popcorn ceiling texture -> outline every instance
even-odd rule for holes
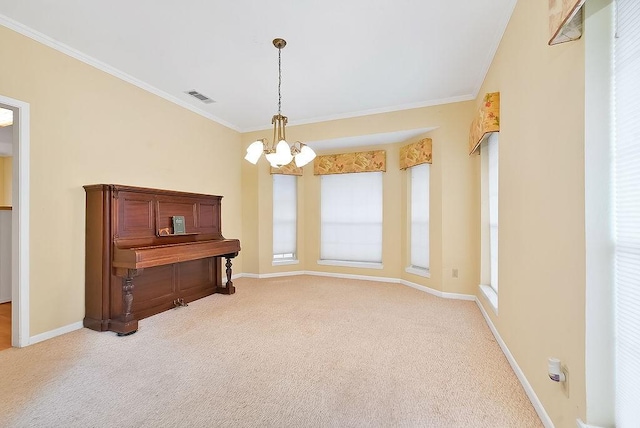
[[[0,351],[0,427],[170,426],[320,426],[349,427],[361,426],[448,427],[539,427],[543,426],[474,302],[446,300],[397,284],[307,276],[236,280],[237,294],[230,296],[214,295],[141,321],[138,333],[125,337],[83,329],[22,349]]]

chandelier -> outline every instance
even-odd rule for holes
[[[273,39],[273,44],[278,50],[278,113],[272,117],[273,133],[273,139],[270,143],[267,139],[261,139],[254,142],[247,148],[245,159],[255,165],[264,152],[266,158],[272,167],[277,168],[287,165],[294,160],[297,167],[301,167],[307,164],[317,156],[311,148],[299,141],[297,141],[291,145],[286,141],[285,130],[288,119],[281,114],[281,51],[286,45],[286,40],[279,38]]]

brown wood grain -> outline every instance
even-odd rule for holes
[[[0,350],[11,348],[11,302],[0,304]]]

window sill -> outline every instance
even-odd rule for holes
[[[484,296],[489,303],[491,307],[496,315],[498,314],[498,295],[496,291],[492,287],[488,285],[479,285],[481,291]]]
[[[379,269],[383,269],[382,263],[368,262],[345,261],[335,260],[318,260],[316,264],[323,265],[334,266],[351,267],[358,268]]]
[[[425,268],[420,268],[412,266],[410,266],[405,268],[405,272],[419,276],[423,277],[430,278],[430,270]]]
[[[286,259],[282,260],[272,260],[272,266],[276,266],[289,265],[299,264],[299,260],[295,259]]]

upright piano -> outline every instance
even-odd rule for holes
[[[86,200],[85,318],[83,322],[85,327],[99,331],[113,331],[121,335],[133,334],[138,328],[138,320],[178,306],[184,306],[189,302],[214,293],[233,294],[235,289],[231,280],[232,270],[231,259],[238,255],[241,243],[236,239],[225,239],[221,232],[221,196],[181,192],[110,184],[85,185]],[[184,218],[185,232],[175,233],[172,220]],[[225,268],[226,282],[223,286],[222,258],[226,259]]]

